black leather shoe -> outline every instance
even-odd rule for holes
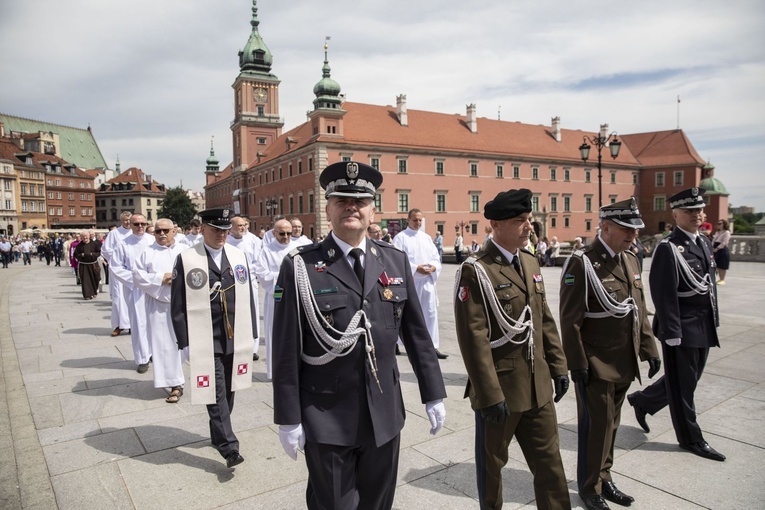
[[[146,373],[148,371],[149,365],[150,364],[146,363],[144,364],[139,364],[137,368],[137,372],[140,374]]]
[[[234,451],[226,457],[226,464],[228,468],[232,468],[244,462],[244,458],[240,455],[238,451]]]
[[[580,495],[580,496],[584,503],[585,507],[589,510],[610,510],[610,508],[606,502],[601,495],[592,495],[586,496]]]
[[[256,361],[260,359],[259,355],[257,353],[253,353],[253,358],[252,356],[253,361]]]
[[[726,457],[712,448],[706,441],[700,441],[700,442],[684,445],[681,444],[680,447],[693,453],[701,457],[717,461],[725,461]]]
[[[636,419],[639,424],[646,433],[650,433],[650,429],[647,423],[646,418],[647,413],[636,401],[636,394],[634,393],[627,396],[629,404],[633,407],[635,414]]]
[[[634,502],[634,498],[625,494],[618,489],[613,482],[602,482],[602,496],[609,501],[624,506],[630,506]]]
[[[397,345],[395,347],[395,355],[400,356],[402,354],[400,350],[400,348],[397,343]]]
[[[441,352],[437,349],[435,351],[437,355],[437,358],[442,360],[448,358],[448,355]]]

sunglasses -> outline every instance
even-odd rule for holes
[[[138,222],[136,223],[132,223],[133,226],[141,226],[146,227],[147,225],[147,223],[142,223]]]
[[[275,232],[276,235],[281,236],[287,236],[291,235],[291,232]]]
[[[169,233],[171,229],[155,229],[154,235],[160,235],[167,234]]]

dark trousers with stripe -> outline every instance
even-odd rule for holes
[[[615,438],[620,421],[621,409],[631,383],[617,383],[591,378],[588,385],[578,383],[576,387],[578,418],[577,484],[580,495],[585,496],[601,494],[602,482],[610,482]]]
[[[669,405],[671,417],[677,440],[679,444],[684,445],[703,441],[703,434],[697,422],[694,399],[694,395],[698,381],[702,375],[709,353],[709,348],[705,347],[701,348],[680,346],[672,347],[662,342],[662,350],[664,362],[664,376],[645,389],[635,394],[635,403],[652,415]]]
[[[355,509],[374,510],[388,510],[392,508],[395,492],[399,458],[400,434],[393,439],[378,448],[373,440],[358,446],[340,446],[309,442],[305,446],[305,453],[309,476],[306,494],[307,509],[312,510],[351,510]]]
[[[508,463],[508,448],[513,435],[517,439],[534,479],[534,487],[537,509],[571,509],[571,503],[560,453],[557,419],[554,404],[550,402],[544,406],[524,412],[511,412],[502,425],[487,423],[479,411],[475,411],[476,433],[475,448],[478,494],[481,509],[499,509],[503,506],[501,469]]]
[[[231,415],[234,405],[234,394],[229,387],[232,379],[233,361],[233,355],[214,354],[215,369],[216,403],[207,405],[210,429],[211,441],[221,455],[225,458],[233,452],[239,450],[239,442],[233,430],[231,422]]]

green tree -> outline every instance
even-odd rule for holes
[[[168,218],[174,221],[180,226],[186,226],[197,213],[196,208],[187,194],[181,187],[176,187],[168,190],[163,200],[162,206],[158,213],[158,218]]]

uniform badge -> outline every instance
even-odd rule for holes
[[[565,285],[573,286],[575,282],[575,276],[572,274],[567,273],[564,277],[563,281]]]
[[[246,268],[242,265],[236,265],[234,270],[235,272],[236,280],[241,284],[243,284],[247,282],[247,272]]]
[[[186,278],[186,282],[188,286],[195,290],[201,289],[203,287],[207,284],[207,275],[205,271],[201,270],[191,270],[188,274]]]
[[[356,179],[358,176],[359,172],[359,168],[357,163],[353,162],[349,162],[346,167],[346,174],[349,179]]]
[[[239,375],[243,375],[248,373],[248,364],[246,363],[244,364],[239,364],[237,368],[237,374]]]
[[[693,187],[691,191],[693,197],[697,197],[699,193],[699,191],[698,187]]]
[[[680,253],[684,253],[685,250],[683,246],[679,245],[677,247],[677,251]]]
[[[177,272],[174,268],[172,272],[172,280],[175,280],[177,276]]]
[[[596,261],[597,262],[593,262],[593,266],[596,270],[600,269],[601,265],[600,263]]]
[[[533,274],[533,281],[536,283],[541,283],[543,280],[542,275],[540,274]]]
[[[495,286],[495,290],[501,290],[507,288],[512,287],[513,284],[510,282],[502,284]]]
[[[387,300],[389,300],[393,298],[393,293],[389,288],[385,288],[383,292],[383,297]]]
[[[512,304],[508,303],[504,305],[503,306],[504,311],[507,316],[512,317]]]
[[[370,251],[373,255],[377,256],[378,254],[376,248],[373,246],[370,247]]]
[[[468,287],[464,286],[459,288],[458,295],[458,299],[462,302],[466,302],[469,298],[469,291]]]
[[[637,273],[633,273],[633,279],[636,280],[641,280],[641,274]]]
[[[224,218],[228,218],[229,214],[230,214],[230,210],[228,209],[223,209],[222,213],[222,217]]]
[[[229,267],[228,270],[228,275],[232,278],[234,278],[234,273],[232,269],[232,268]]]
[[[199,375],[201,376],[197,376],[197,387],[200,388],[206,388],[210,386],[209,380],[209,376],[207,375]]]
[[[280,302],[283,296],[284,289],[280,286],[276,285],[274,289],[274,301],[276,302]]]
[[[334,258],[335,256],[335,252],[334,248],[330,248],[327,253],[330,258]]]
[[[403,306],[398,306],[394,308],[394,317],[396,320],[400,320],[402,318],[403,314]]]
[[[605,260],[607,256],[605,253],[602,253],[601,256],[601,258]]]
[[[326,266],[325,262],[323,261],[318,261],[314,266],[317,272],[322,272],[325,270]]]
[[[332,288],[320,289],[316,289],[313,291],[314,295],[321,295],[331,293],[336,293],[337,291],[337,287],[330,287]]]
[[[640,280],[639,279],[635,279],[634,281],[633,279],[633,285],[634,287],[639,289],[642,288],[642,285]]]
[[[496,261],[494,262],[501,263],[502,261],[502,260],[501,256],[496,256],[494,260]]]
[[[333,326],[334,324],[333,314],[331,313],[326,313],[328,314],[323,314],[323,317],[325,321],[329,326]]]

